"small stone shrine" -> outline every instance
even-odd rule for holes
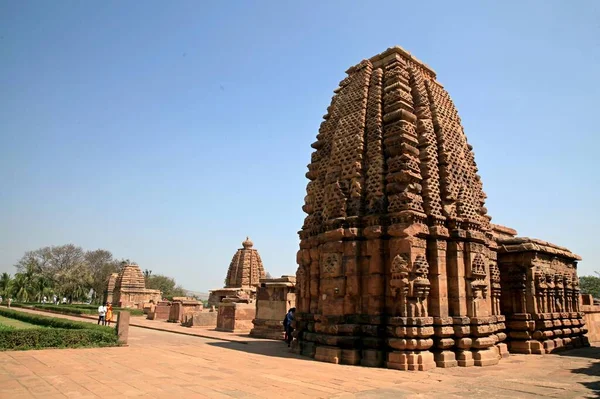
[[[227,275],[224,288],[214,290],[210,291],[208,302],[210,306],[216,306],[227,297],[234,298],[238,297],[243,298],[247,297],[251,300],[254,300],[256,293],[256,287],[258,287],[261,279],[265,277],[265,273],[261,258],[257,250],[253,248],[253,243],[248,237],[242,243],[242,248],[238,249],[233,258],[228,269]]]
[[[281,278],[263,279],[260,280],[260,285],[257,290],[256,305],[256,314],[255,318],[252,322],[254,326],[249,335],[259,338],[276,339],[283,339],[285,334],[282,322],[289,309],[295,306],[295,284],[296,280],[295,276],[282,276]]]
[[[584,345],[581,315],[574,300],[577,291],[576,256],[566,250],[526,239],[501,239],[511,231],[494,231],[485,204],[485,198],[472,147],[466,139],[456,107],[431,68],[400,47],[393,47],[348,69],[335,92],[320,127],[306,176],[309,180],[303,209],[307,214],[300,236],[296,291],[296,351],[321,361],[407,370],[426,370],[436,367],[492,366],[508,355],[505,314],[512,320],[509,329],[511,346],[525,352],[540,353],[561,345]]]
[[[577,261],[582,259],[567,249],[544,241],[522,237],[499,239],[498,258],[499,273],[501,296],[501,312],[506,315],[509,334],[509,350],[514,353],[537,354],[549,353],[562,348],[580,347],[587,344],[587,338],[583,334],[587,331],[580,308],[580,296],[579,281],[576,270]]]
[[[116,278],[111,303],[115,304],[120,307],[139,308],[145,303],[152,302],[156,303],[161,300],[161,290],[145,289],[145,280],[142,271],[138,265],[133,263],[124,265]]]

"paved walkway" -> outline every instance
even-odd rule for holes
[[[65,398],[120,397],[129,396],[155,398],[292,398],[301,397],[350,398],[407,398],[444,397],[528,398],[541,397],[575,398],[600,396],[600,348],[596,347],[576,350],[557,355],[535,356],[513,355],[496,366],[443,369],[437,369],[427,372],[410,372],[335,365],[313,361],[290,353],[282,342],[247,339],[247,343],[223,341],[130,327],[130,346],[119,348],[78,349],[0,352],[0,398]]]

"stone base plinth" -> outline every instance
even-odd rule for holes
[[[282,321],[268,320],[254,319],[252,322],[254,326],[250,332],[251,336],[258,338],[281,340],[285,338],[285,332],[283,326]]]
[[[508,321],[509,337],[508,347],[510,352],[526,354],[543,354],[580,347],[589,344],[587,339],[584,335],[587,331],[582,313],[576,312],[563,312],[561,313],[552,313],[532,314],[524,313],[514,314],[510,316]]]
[[[227,332],[250,332],[253,326],[252,321],[254,319],[256,312],[255,304],[251,303],[221,303],[218,309],[217,322],[217,326],[216,330]]]
[[[387,360],[385,364],[387,368],[402,370],[424,371],[432,369],[436,367],[433,353],[426,351],[415,352],[396,351],[388,353]]]

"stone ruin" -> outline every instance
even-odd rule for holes
[[[257,290],[256,307],[256,314],[255,318],[252,322],[254,326],[250,332],[251,336],[259,338],[274,339],[283,339],[285,334],[282,321],[290,308],[295,307],[296,298],[295,293],[295,284],[296,280],[295,276],[282,276],[282,278],[260,279],[260,286]]]
[[[242,248],[238,249],[233,257],[228,270],[224,288],[214,290],[210,291],[208,302],[210,306],[217,306],[226,298],[238,298],[245,301],[248,298],[254,301],[256,294],[256,289],[260,283],[260,279],[265,278],[265,273],[261,258],[257,250],[253,248],[253,243],[248,237],[242,243]]]
[[[576,256],[565,250],[557,251],[553,244],[532,246],[526,240],[517,244],[507,231],[491,226],[472,146],[468,143],[456,108],[432,69],[398,46],[351,67],[336,90],[320,128],[306,176],[309,180],[303,210],[308,213],[301,231],[298,257],[295,351],[322,361],[408,370],[425,370],[437,367],[494,365],[508,355],[507,338],[512,348],[538,353],[554,348],[561,338],[563,346],[585,345],[583,319],[572,299],[577,291]],[[511,274],[514,266],[520,274]],[[522,257],[510,255],[521,251]],[[506,316],[510,318],[507,331]]]
[[[195,313],[202,312],[203,310],[203,304],[197,300],[193,298],[181,297],[174,297],[171,303],[168,320],[170,322],[176,323],[180,323],[184,322],[187,318]]]
[[[113,293],[115,288],[116,282],[118,275],[118,273],[112,273],[109,277],[107,281],[106,287],[107,287],[104,293],[104,302],[111,303],[113,303]]]
[[[107,301],[120,307],[137,308],[141,308],[144,303],[152,302],[156,303],[161,300],[162,296],[161,291],[145,288],[145,280],[142,272],[138,264],[125,264],[115,279],[114,274],[110,276],[107,282]],[[110,289],[114,280],[114,287],[112,291]],[[112,296],[108,301],[110,291]]]

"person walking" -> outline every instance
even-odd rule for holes
[[[285,333],[285,340],[289,348],[291,345],[291,343],[293,339],[292,335],[293,331],[292,323],[294,319],[295,311],[295,306],[288,311],[288,312],[285,317],[283,322]]]
[[[102,322],[102,325],[106,325],[105,314],[106,316],[107,309],[105,305],[101,304],[98,308],[98,315],[99,315],[97,324],[100,325]]]
[[[111,303],[109,303],[108,306],[105,318],[106,322],[106,323],[109,327],[112,320],[113,314],[113,308]]]

